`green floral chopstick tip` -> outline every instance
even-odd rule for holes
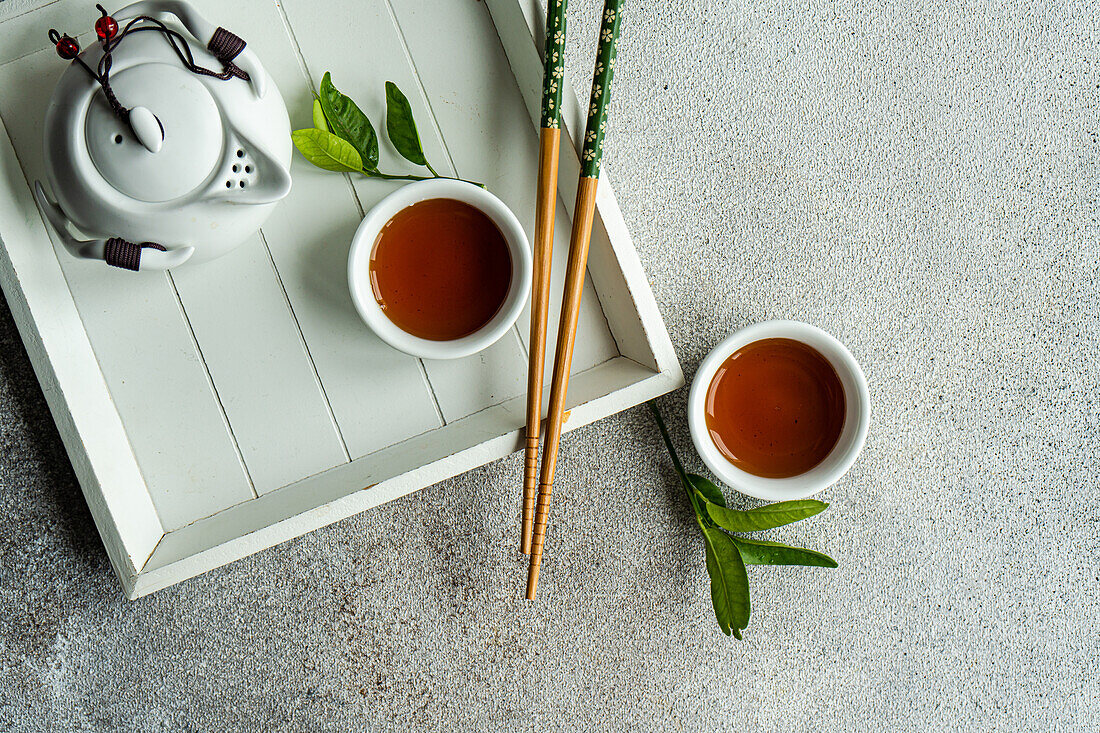
[[[541,118],[541,128],[555,129],[560,127],[560,112],[564,79],[564,52],[566,37],[566,16],[567,0],[548,0],[547,25],[544,53],[544,75]]]
[[[598,178],[602,161],[605,126],[610,103],[612,83],[617,53],[617,44],[622,16],[622,0],[606,0],[603,11],[585,134],[581,155],[582,173],[583,177]]]
[[[409,100],[393,82],[386,81],[386,132],[390,141],[400,155],[413,164],[425,167],[430,174],[426,176],[390,174],[379,171],[379,141],[374,126],[353,100],[339,91],[333,84],[330,73],[326,71],[313,101],[312,118],[313,128],[296,130],[291,133],[295,147],[309,162],[325,170],[347,173],[358,173],[368,177],[390,180],[406,180],[413,181],[452,177],[439,175],[426,159]],[[483,187],[480,183],[467,181]]]
[[[704,538],[706,566],[711,582],[711,596],[716,618],[723,633],[742,639],[741,631],[747,627],[751,612],[750,596],[746,565],[798,565],[836,568],[836,560],[818,552],[767,541],[753,540],[728,533],[754,532],[786,525],[819,514],[827,508],[829,504],[815,500],[784,501],[747,510],[732,509],[726,506],[725,498],[720,488],[704,476],[686,473],[673,445],[666,426],[654,402],[648,403],[694,512],[696,521]]]

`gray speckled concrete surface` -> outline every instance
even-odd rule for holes
[[[515,456],[137,602],[122,599],[7,310],[0,311],[0,619],[0,731],[268,731],[430,728],[665,730],[1095,730],[1099,729],[1100,508],[1096,443],[1100,429],[1100,252],[1097,197],[1100,190],[1100,10],[1095,3],[767,3],[634,1],[628,4],[608,147],[608,170],[689,377],[709,348],[735,327],[770,318],[797,318],[821,325],[849,344],[870,378],[874,415],[867,447],[852,473],[827,492],[828,513],[770,535],[826,551],[841,561],[839,570],[752,568],[754,612],[743,643],[724,637],[713,621],[700,541],[646,411],[639,408],[573,433],[564,442],[540,597],[533,606],[520,599],[524,566],[515,550],[520,460]],[[597,10],[595,0],[573,0],[574,75],[585,88]],[[691,464],[682,391],[660,401]]]

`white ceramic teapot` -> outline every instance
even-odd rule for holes
[[[226,253],[256,232],[291,187],[289,168],[292,151],[288,115],[280,93],[253,52],[238,37],[206,21],[189,4],[176,0],[144,0],[124,8],[112,19],[103,8],[96,29],[99,40],[81,53],[74,39],[50,30],[60,56],[73,60],[57,84],[46,113],[44,129],[47,180],[58,203],[51,202],[41,184],[36,182],[36,196],[45,218],[70,253],[128,269],[159,270],[212,259]],[[68,230],[68,223],[94,239],[78,240]]]

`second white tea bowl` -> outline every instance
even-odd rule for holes
[[[806,498],[820,492],[840,479],[851,467],[864,445],[869,427],[870,403],[867,382],[862,370],[850,351],[837,338],[817,327],[797,321],[769,321],[746,327],[733,333],[715,347],[702,362],[694,378],[688,400],[688,422],[694,446],[708,468],[724,482],[743,494],[769,501],[780,501]],[[708,390],[717,370],[734,352],[751,343],[768,338],[786,338],[806,344],[822,355],[834,368],[841,382],[845,398],[845,419],[837,443],[821,463],[804,473],[788,478],[766,478],[754,475],[735,466],[721,454],[710,436],[705,417]]]
[[[429,359],[452,359],[465,357],[486,349],[502,337],[515,323],[527,302],[532,282],[532,254],[525,232],[513,212],[497,197],[483,188],[460,180],[439,178],[407,184],[382,199],[366,215],[354,235],[348,261],[348,279],[353,302],[362,319],[378,337],[394,348],[411,355]],[[370,277],[370,259],[377,238],[383,227],[395,214],[411,205],[430,199],[453,199],[474,207],[490,218],[502,234],[509,250],[512,268],[510,285],[504,300],[494,316],[477,331],[458,339],[442,341],[423,339],[404,331],[386,316],[374,295]]]

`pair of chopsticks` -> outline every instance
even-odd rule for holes
[[[586,270],[602,153],[605,123],[609,104],[623,0],[605,0],[583,147],[555,356],[541,471],[536,485],[544,363],[560,142],[560,112],[563,82],[566,0],[548,0],[536,215],[531,320],[521,548],[530,558],[526,598],[532,601],[536,595],[558,448],[560,441],[572,357]]]

